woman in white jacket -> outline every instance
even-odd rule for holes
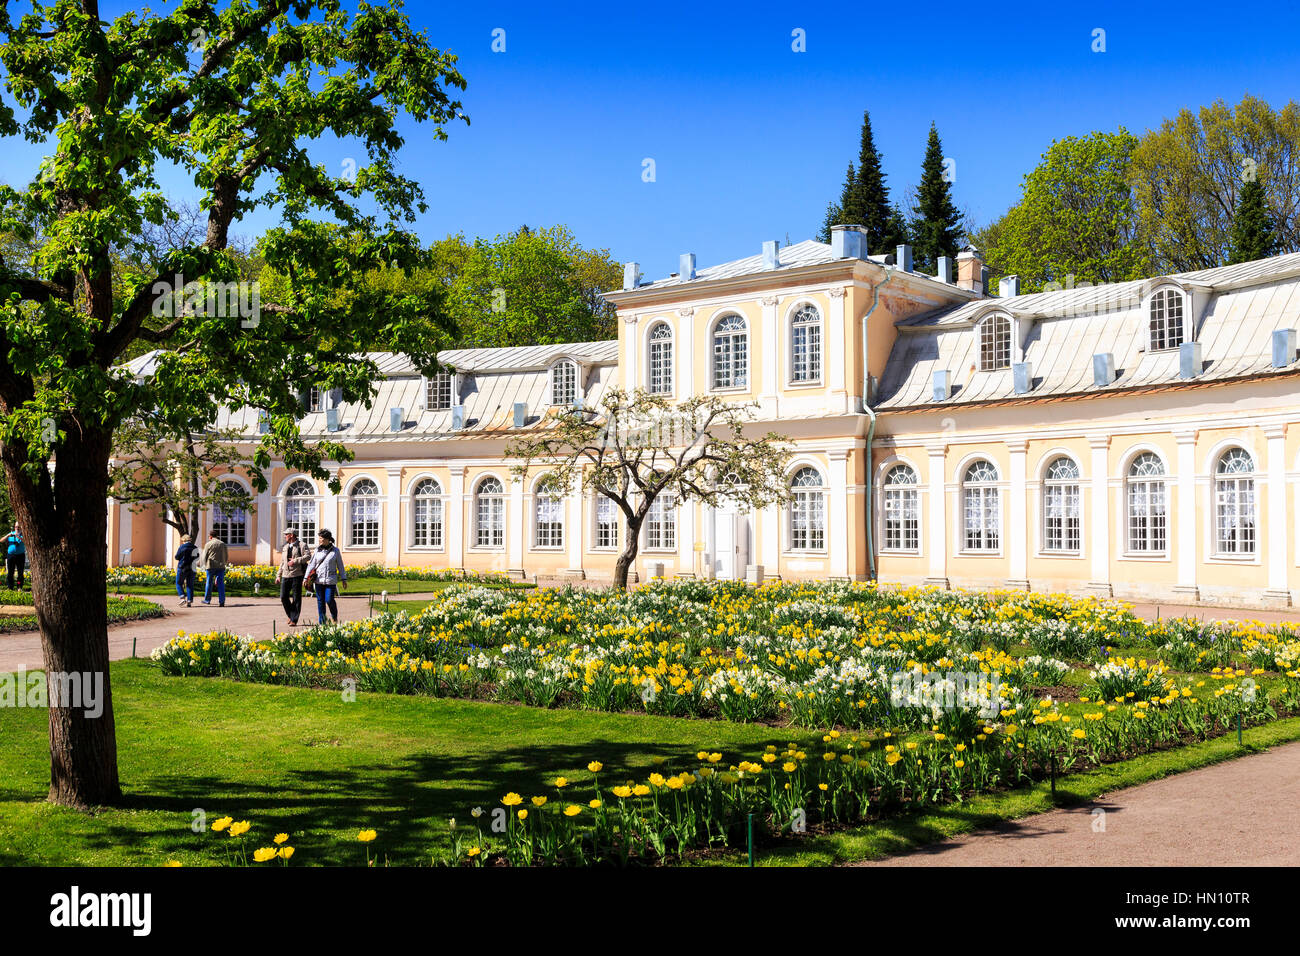
[[[318,545],[308,564],[304,581],[310,586],[314,586],[318,609],[318,624],[326,623],[326,608],[334,621],[338,622],[338,612],[336,602],[339,587],[346,589],[347,579],[341,552],[335,547],[332,532],[323,529],[318,532]]]

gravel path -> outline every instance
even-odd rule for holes
[[[228,596],[226,606],[204,606],[197,596],[193,608],[178,607],[174,597],[150,595],[145,597],[160,604],[172,613],[168,617],[123,623],[109,628],[110,660],[117,660],[131,657],[134,643],[136,656],[145,657],[156,647],[163,645],[181,630],[197,632],[225,629],[234,633],[265,639],[271,637],[273,628],[281,632],[287,628],[287,620],[278,598]],[[39,668],[44,666],[40,638],[37,632],[21,632],[14,634],[0,634],[0,672]],[[343,593],[338,603],[340,620],[353,620],[369,616],[367,593]],[[315,598],[304,595],[302,622],[313,624],[316,620]],[[401,600],[432,599],[436,594],[403,594]]]
[[[853,865],[872,866],[1293,866],[1300,865],[1300,743],[1290,743],[1268,751],[1114,792],[1074,808],[1051,811],[944,841],[881,860]],[[1105,811],[1104,817],[1094,816],[1096,808]],[[1104,820],[1104,831],[1093,828]]]

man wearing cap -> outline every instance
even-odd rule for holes
[[[289,626],[296,626],[301,611],[302,599],[303,579],[309,559],[305,546],[299,541],[294,530],[286,530],[283,534],[284,541],[281,562],[277,571],[276,579],[280,587],[280,598],[288,619]]]

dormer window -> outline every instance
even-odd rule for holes
[[[425,379],[425,406],[427,410],[446,410],[452,407],[453,379],[451,373],[445,372],[440,372]]]
[[[1153,351],[1176,349],[1185,341],[1184,304],[1184,295],[1179,289],[1166,289],[1155,292],[1151,299],[1149,309],[1149,349]]]
[[[561,360],[551,367],[551,405],[573,405],[577,397],[577,364],[571,360]]]
[[[1009,368],[1011,363],[1011,323],[1005,315],[992,315],[979,324],[979,367],[982,372]]]

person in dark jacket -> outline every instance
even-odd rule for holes
[[[18,590],[22,590],[24,586],[25,556],[25,546],[21,532],[15,524],[11,531],[4,540],[4,547],[6,571],[6,587],[10,590],[14,589],[14,579],[16,573]]]
[[[195,579],[194,566],[200,552],[193,542],[192,536],[186,534],[174,556],[177,563],[176,578],[176,590],[181,599],[180,604],[187,607],[192,606]]]

